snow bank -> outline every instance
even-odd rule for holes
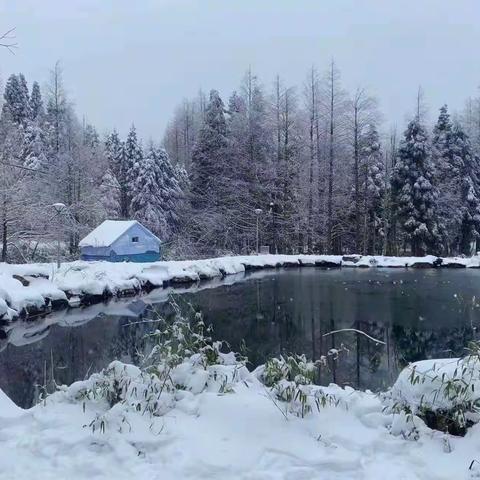
[[[397,413],[397,424],[393,429],[404,434],[418,436],[418,422],[422,427],[427,426],[436,430],[447,432],[457,435],[464,435],[469,433],[468,428],[480,422],[480,411],[479,407],[480,395],[480,360],[476,353],[460,359],[446,359],[428,360],[416,362],[404,369],[390,391],[382,395],[386,406],[392,412]]]
[[[11,418],[15,418],[23,414],[24,410],[19,407],[0,389],[0,425],[3,420]]]
[[[32,264],[18,265],[0,264],[0,318],[11,319],[23,313],[31,313],[49,308],[53,305],[65,305],[68,299],[71,306],[93,303],[111,296],[119,296],[157,287],[164,287],[170,284],[191,283],[206,279],[212,279],[259,269],[300,266],[339,267],[355,267],[359,268],[374,267],[411,267],[415,268],[444,266],[448,268],[480,268],[480,257],[440,259],[434,256],[418,257],[405,257],[312,255],[254,255],[225,257],[192,261],[171,261],[148,263],[73,262],[65,263],[58,269],[52,264]]]
[[[287,413],[284,403],[273,399],[270,391],[245,369],[234,375],[235,365],[216,365],[209,371],[196,368],[191,361],[180,365],[172,373],[184,386],[182,390],[169,389],[131,365],[113,362],[106,371],[65,388],[32,409],[23,412],[0,395],[0,478],[21,480],[59,478],[78,480],[90,478],[143,479],[215,478],[228,479],[312,479],[345,480],[355,478],[383,480],[387,470],[389,479],[438,480],[456,478],[475,478],[475,465],[470,472],[468,466],[478,455],[478,426],[473,427],[465,437],[454,437],[425,428],[418,441],[407,440],[400,434],[405,417],[386,413],[378,396],[333,385],[321,388],[323,392],[341,400],[336,406],[329,403],[303,418]],[[230,385],[229,390],[221,389],[222,382],[217,381],[226,371]],[[104,392],[113,392],[119,397],[111,398]]]
[[[441,411],[453,410],[460,406],[472,404],[480,399],[480,362],[477,356],[468,356],[460,359],[456,358],[428,360],[415,362],[406,367],[400,374],[391,391],[392,397],[395,401],[404,406],[414,413],[426,409],[434,412]]]

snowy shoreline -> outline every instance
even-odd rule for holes
[[[0,321],[7,322],[19,317],[27,317],[55,310],[99,303],[113,297],[129,296],[159,288],[219,278],[248,271],[278,268],[307,267],[332,268],[348,267],[357,268],[480,268],[480,257],[464,258],[441,258],[433,256],[417,257],[394,257],[349,255],[345,256],[325,255],[253,255],[222,257],[209,259],[182,261],[163,261],[151,263],[120,263],[76,261],[62,264],[59,270],[52,264],[0,264]]]

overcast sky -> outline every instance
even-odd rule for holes
[[[47,80],[49,71],[57,59],[62,61],[66,86],[80,116],[84,115],[103,132],[114,126],[124,134],[133,121],[142,136],[160,139],[176,105],[184,97],[191,97],[200,89],[216,88],[226,97],[236,87],[250,64],[265,86],[270,86],[277,72],[290,84],[300,84],[313,63],[322,71],[333,56],[341,71],[344,84],[351,91],[358,85],[367,86],[377,95],[386,120],[403,125],[405,114],[412,110],[418,84],[423,86],[432,116],[436,115],[439,106],[446,101],[453,110],[461,108],[467,96],[476,95],[480,81],[480,0],[216,0],[127,0],[0,0],[0,29],[15,27],[19,48],[14,56],[0,50],[0,71],[4,81],[10,73],[24,72],[30,84],[35,78],[42,84]]]

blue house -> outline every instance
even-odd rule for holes
[[[159,260],[161,255],[161,241],[151,232],[137,221],[106,220],[79,242],[79,246],[81,251],[81,259],[89,261],[98,260],[104,260],[114,262],[130,261],[133,262],[151,262]]]

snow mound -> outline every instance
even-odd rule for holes
[[[463,405],[473,405],[480,397],[480,362],[478,357],[468,356],[464,358],[454,358],[419,361],[411,364],[402,371],[391,390],[392,398],[397,402],[406,407],[414,413],[427,409],[434,412],[452,410]]]
[[[0,416],[2,420],[0,445],[0,479],[65,478],[80,480],[89,478],[150,479],[206,478],[239,479],[287,479],[300,478],[344,480],[355,478],[383,480],[387,468],[389,480],[469,478],[468,466],[478,454],[478,428],[473,427],[469,436],[456,438],[425,428],[420,441],[415,442],[390,434],[403,431],[409,422],[405,414],[389,415],[376,395],[334,385],[323,387],[307,386],[312,389],[321,388],[324,393],[341,400],[337,405],[329,403],[303,418],[287,413],[283,402],[273,400],[270,391],[242,366],[236,375],[234,357],[226,356],[210,370],[201,368],[194,356],[179,364],[173,376],[183,384],[183,388],[169,388],[155,377],[131,365],[114,362],[104,371],[53,394],[46,401],[27,411],[20,411],[0,394]],[[217,379],[226,373],[231,388],[224,390]]]

